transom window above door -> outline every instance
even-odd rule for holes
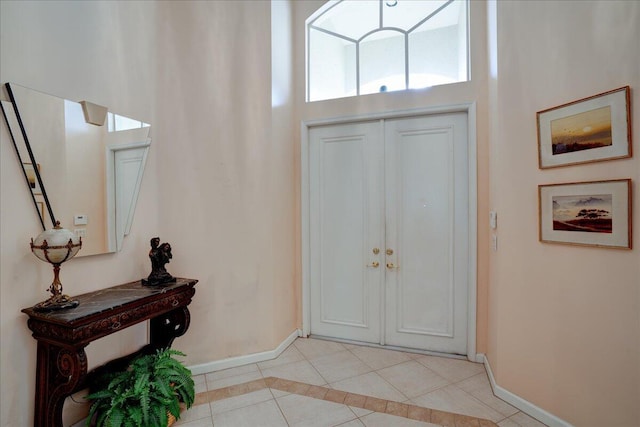
[[[415,89],[469,80],[468,0],[339,0],[328,2],[306,21],[307,39],[307,101],[317,101],[382,92]]]

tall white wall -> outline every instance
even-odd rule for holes
[[[640,250],[640,197],[637,192],[640,179],[640,30],[640,3],[627,1],[543,1],[509,2],[497,1],[497,73],[491,76],[497,91],[491,115],[492,127],[490,170],[491,206],[498,211],[498,252],[491,257],[488,358],[499,385],[575,426],[640,426]],[[539,171],[537,160],[536,112],[544,109],[626,85],[632,87],[633,158]],[[634,249],[630,251],[546,244],[538,242],[538,212],[537,185],[542,184],[613,179],[630,178],[634,180],[633,197]]]

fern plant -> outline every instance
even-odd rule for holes
[[[173,415],[176,419],[180,419],[180,402],[184,403],[188,409],[192,406],[195,396],[195,388],[191,373],[184,365],[172,356],[186,356],[179,351],[168,348],[161,350],[157,350],[155,354],[143,355],[133,360],[125,371],[106,374],[95,382],[107,386],[91,393],[86,398],[92,400],[87,426],[95,419],[97,427],[150,427],[167,426],[169,413]]]

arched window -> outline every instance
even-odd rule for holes
[[[414,89],[469,80],[468,55],[468,0],[334,0],[327,3],[306,21],[307,39],[307,101],[317,101],[379,92]]]

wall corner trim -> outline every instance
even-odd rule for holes
[[[191,371],[193,375],[197,375],[204,374],[221,370],[274,359],[280,355],[297,337],[302,336],[301,330],[296,329],[283,341],[273,350],[233,357],[228,358],[191,366],[188,367]]]
[[[490,381],[491,387],[495,396],[505,401],[530,416],[538,420],[551,427],[573,427],[571,424],[550,413],[528,401],[500,386],[496,382],[487,357],[483,354],[478,354],[478,363],[482,357]]]

